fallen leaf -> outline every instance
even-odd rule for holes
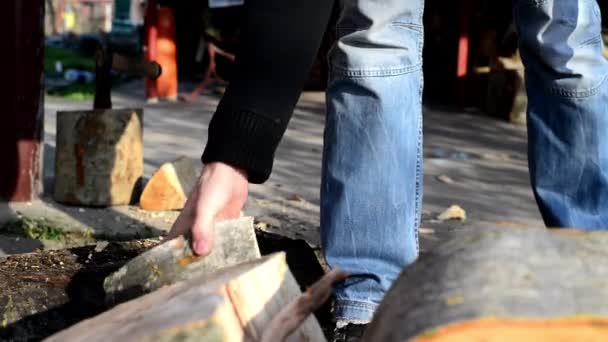
[[[436,218],[440,221],[455,220],[460,220],[464,222],[466,219],[466,212],[464,209],[457,205],[452,205],[443,212]]]
[[[430,228],[419,228],[418,230],[420,234],[434,234],[435,232],[435,230]]]
[[[453,296],[455,297],[450,297],[445,300],[446,305],[451,306],[460,304],[464,303],[464,298],[460,296]]]
[[[446,175],[440,175],[436,177],[438,181],[439,181],[446,184],[453,184],[454,182],[454,180],[448,176]]]
[[[289,201],[303,202],[304,200],[304,198],[296,194],[293,195],[288,198]]]

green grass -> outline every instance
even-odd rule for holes
[[[44,69],[46,77],[63,77],[55,71],[55,65],[58,60],[63,64],[63,70],[74,69],[88,71],[94,71],[95,67],[95,61],[93,57],[86,57],[82,56],[76,52],[68,49],[50,46],[45,46]],[[77,100],[86,100],[94,98],[95,87],[94,83],[77,83],[67,86],[47,91],[48,95],[61,97],[66,99]]]
[[[58,61],[62,62],[63,66],[63,70],[69,69],[73,69],[93,71],[95,68],[95,62],[93,57],[85,57],[78,54],[78,53],[68,49],[49,46],[45,47],[44,68],[46,75],[52,75],[56,74],[55,69],[55,63]]]
[[[33,239],[37,239],[57,241],[62,239],[66,233],[63,230],[51,224],[46,219],[39,219],[21,218],[16,220],[6,223],[0,227],[0,232],[7,235],[25,237]]]
[[[0,226],[0,234],[4,235],[21,237],[33,239],[52,241],[94,241],[93,232],[88,230],[80,232],[65,231],[44,218],[35,219],[23,217],[18,219],[8,222]]]
[[[94,98],[95,90],[95,85],[92,83],[75,83],[59,89],[55,89],[51,91],[48,91],[48,95],[61,97],[66,99],[75,100],[88,100]]]

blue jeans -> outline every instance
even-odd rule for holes
[[[338,40],[331,53],[321,191],[321,235],[325,256],[329,265],[349,272],[351,277],[336,288],[335,316],[338,321],[367,323],[386,292],[403,268],[414,261],[418,254],[417,228],[420,220],[422,193],[422,141],[421,96],[422,88],[423,0],[343,0],[343,10],[337,26]],[[520,33],[522,55],[526,66],[529,99],[530,173],[540,209],[549,226],[608,227],[608,138],[608,101],[607,62],[602,58],[599,11],[595,0],[514,0],[514,7]]]
[[[602,55],[603,47],[600,12],[597,0],[552,0],[546,1],[516,0],[514,10],[520,36],[520,48],[526,71],[528,101],[529,166],[532,186],[542,215],[548,227],[573,227],[585,229],[608,229],[608,62]]]

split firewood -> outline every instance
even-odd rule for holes
[[[290,303],[275,317],[272,320],[262,336],[261,342],[266,342],[285,341],[310,315],[324,304],[329,298],[332,292],[332,285],[337,282],[345,279],[348,275],[340,270],[334,269],[325,275],[302,294]]]
[[[183,208],[189,194],[197,183],[202,167],[201,161],[184,157],[180,157],[172,162],[163,164],[153,175],[146,185],[140,198],[140,205],[142,209],[149,210],[175,210]]]
[[[65,111],[57,113],[57,127],[54,194],[55,199],[59,202],[82,206],[105,206],[129,204],[143,174],[142,109],[100,109],[99,110]]]
[[[209,255],[202,257],[196,256],[192,250],[190,238],[182,236],[164,243],[149,250],[135,258],[105,279],[104,286],[107,303],[112,304],[130,299],[155,290],[163,286],[172,284],[180,281],[197,277],[204,274],[209,274],[219,269],[260,258],[260,253],[256,238],[252,216],[220,222],[215,225],[215,240],[214,247]]]
[[[282,323],[281,312],[288,307],[303,308],[297,313],[308,312],[318,305],[318,301],[326,297],[329,282],[342,278],[339,272],[332,273],[322,280],[320,285],[313,287],[310,294],[302,298],[299,287],[288,268],[284,254],[280,253],[267,256],[260,259],[221,270],[213,274],[202,276],[161,288],[156,291],[131,301],[121,304],[94,318],[82,322],[49,338],[49,342],[62,341],[84,342],[109,341],[260,341],[263,336],[272,336],[266,329],[284,326],[274,320],[277,316]],[[314,317],[308,316],[294,329],[294,324],[284,325],[290,329],[282,330],[281,337],[290,331],[295,330],[282,340],[287,341],[325,341],[322,330]],[[299,314],[298,320],[303,317]]]
[[[608,341],[608,236],[606,232],[585,232],[570,230],[499,228],[488,228],[467,232],[460,232],[449,241],[426,253],[416,262],[402,273],[381,303],[371,324],[366,332],[365,341],[412,341],[423,342],[448,341],[487,341],[491,342],[522,341]]]

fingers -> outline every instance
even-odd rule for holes
[[[173,226],[167,238],[170,239],[186,233],[190,230],[192,234],[192,246],[195,253],[202,256],[210,254],[214,241],[214,222],[224,220],[238,218],[247,198],[248,190],[248,181],[244,172],[220,163],[213,163],[205,167],[196,188],[189,197],[184,209]]]
[[[213,226],[215,221],[213,216],[208,215],[206,216],[195,217],[194,222],[192,226],[192,236],[193,250],[196,254],[200,256],[204,256],[210,253],[213,246],[214,241]]]

